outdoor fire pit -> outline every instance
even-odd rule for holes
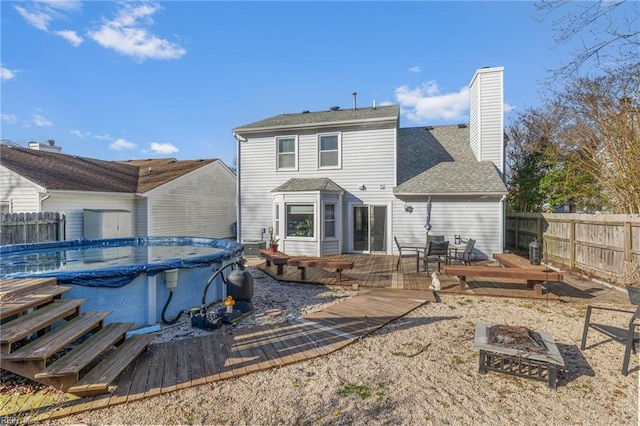
[[[494,325],[483,323],[476,323],[474,347],[480,350],[479,364],[479,374],[485,374],[489,371],[495,371],[516,376],[547,382],[550,388],[556,389],[558,367],[564,367],[564,361],[552,337],[547,333],[539,331],[533,331],[525,327],[502,325]]]

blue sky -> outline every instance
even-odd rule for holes
[[[219,158],[232,167],[236,153],[232,128],[279,114],[352,106],[352,92],[357,91],[357,106],[400,104],[402,127],[468,122],[468,84],[475,70],[484,66],[505,66],[506,121],[518,110],[540,104],[540,82],[549,76],[547,70],[557,66],[567,53],[554,48],[550,22],[538,23],[533,2],[245,2],[179,1],[157,2],[1,1],[1,138],[24,144],[54,139],[64,153],[110,160],[168,157],[183,159]]]

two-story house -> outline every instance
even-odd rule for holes
[[[280,242],[280,250],[293,255],[327,255],[345,253],[395,253],[394,236],[406,244],[425,245],[427,199],[431,199],[431,235],[438,234],[452,240],[455,235],[477,239],[476,254],[480,257],[488,257],[503,249],[504,202],[507,191],[502,179],[504,159],[503,132],[503,67],[478,69],[470,83],[470,124],[464,125],[406,128],[399,128],[400,109],[397,105],[360,108],[341,109],[334,106],[326,111],[280,115],[232,129],[237,142],[239,241],[264,239],[264,230],[271,228]]]

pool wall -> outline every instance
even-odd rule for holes
[[[214,254],[195,258],[169,259],[151,264],[138,264],[125,267],[86,270],[69,272],[65,271],[48,271],[0,275],[0,278],[35,278],[54,277],[58,279],[58,284],[72,288],[62,296],[66,299],[87,299],[81,307],[81,312],[98,311],[113,311],[105,320],[105,324],[113,322],[134,322],[134,328],[160,323],[162,319],[162,311],[169,294],[166,284],[164,270],[178,269],[178,283],[173,293],[172,299],[165,313],[165,319],[170,320],[184,310],[201,306],[203,292],[208,281],[217,270],[239,260],[243,253],[243,245],[228,240],[178,237],[141,237],[132,239],[90,240],[76,241],[76,245],[128,247],[132,244],[150,244],[209,245],[222,250]],[[206,299],[206,305],[222,300],[226,295],[226,289],[221,274],[227,275],[232,271],[232,267],[227,267],[223,273],[218,275],[209,287]],[[74,243],[61,242],[57,243],[25,244],[17,246],[0,246],[0,253],[12,253],[16,250],[31,250],[46,253],[47,248],[60,247],[60,243],[67,247],[74,247]]]

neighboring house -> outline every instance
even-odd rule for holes
[[[425,245],[427,199],[432,199],[430,235],[439,234],[452,241],[455,235],[477,239],[476,254],[481,258],[503,251],[505,201],[507,190],[502,179],[504,159],[503,130],[503,67],[478,69],[470,84],[470,124],[466,125],[410,128],[399,128],[399,106],[361,108],[341,109],[334,107],[327,111],[280,115],[232,129],[237,142],[239,241],[263,240],[265,229],[272,227],[280,243],[280,250],[292,255],[327,255],[343,253],[398,253],[392,238],[397,237],[404,244]]]
[[[236,220],[236,175],[221,161],[216,159],[194,160],[156,159],[114,162],[63,154],[50,149],[55,146],[50,141],[49,145],[30,144],[31,149],[2,145],[0,155],[0,199],[6,212],[31,212],[60,211],[66,213],[66,239],[85,238],[85,217],[103,216],[120,221],[119,230],[106,232],[101,236],[191,236],[224,238],[232,236],[232,226]]]

